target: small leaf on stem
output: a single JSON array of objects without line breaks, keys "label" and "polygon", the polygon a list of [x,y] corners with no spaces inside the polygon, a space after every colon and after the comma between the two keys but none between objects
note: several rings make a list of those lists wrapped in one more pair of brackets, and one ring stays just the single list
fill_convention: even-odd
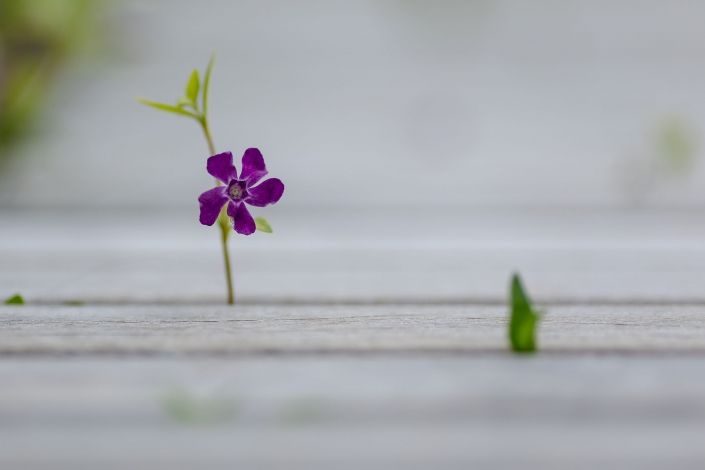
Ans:
[{"label": "small leaf on stem", "polygon": [[177,101],[177,105],[180,109],[186,106],[190,106],[193,107],[194,105],[193,101],[188,98],[184,96],[181,96]]},{"label": "small leaf on stem", "polygon": [[136,97],[137,100],[144,104],[152,107],[156,109],[177,114],[185,115],[190,117],[197,118],[194,114],[179,107],[167,104],[150,101],[140,97]]},{"label": "small leaf on stem", "polygon": [[273,233],[273,231],[270,225],[267,220],[261,217],[257,217],[259,218],[255,218],[256,229],[263,232],[268,233]]},{"label": "small leaf on stem", "polygon": [[515,274],[512,279],[511,288],[511,314],[509,326],[509,337],[512,349],[518,353],[528,353],[536,351],[535,334],[536,324],[540,318],[538,313],[532,309],[531,303],[522,286],[519,275]]},{"label": "small leaf on stem", "polygon": [[214,51],[211,57],[206,71],[204,77],[203,91],[202,104],[203,111],[203,115],[207,120],[208,101],[208,95],[210,78],[216,55]]},{"label": "small leaf on stem", "polygon": [[4,303],[6,305],[24,305],[25,303],[23,297],[19,294],[17,294],[7,299]]},{"label": "small leaf on stem", "polygon": [[196,103],[197,96],[200,89],[200,85],[198,71],[194,70],[191,75],[186,87],[186,91],[185,96],[189,99],[194,103]]}]

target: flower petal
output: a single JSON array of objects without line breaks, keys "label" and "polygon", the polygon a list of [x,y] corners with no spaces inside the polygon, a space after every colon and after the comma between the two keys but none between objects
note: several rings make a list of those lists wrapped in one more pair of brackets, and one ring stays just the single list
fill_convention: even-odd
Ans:
[{"label": "flower petal", "polygon": [[242,158],[242,169],[240,177],[241,180],[247,180],[249,185],[253,185],[255,184],[268,174],[262,154],[257,148],[248,148],[245,152]]},{"label": "flower petal", "polygon": [[227,184],[233,179],[237,179],[237,171],[233,164],[233,157],[231,152],[225,152],[209,157],[207,161],[207,170],[209,174],[226,184]]},{"label": "flower petal", "polygon": [[263,207],[269,204],[275,204],[282,197],[284,190],[284,184],[278,178],[271,178],[254,187],[248,188],[249,196],[244,199],[245,203],[258,207]]},{"label": "flower petal", "polygon": [[226,193],[226,187],[216,187],[201,194],[198,199],[200,206],[200,215],[199,220],[204,225],[212,226],[216,221],[223,206],[228,200]]},{"label": "flower petal", "polygon": [[227,212],[228,216],[233,218],[233,224],[235,232],[245,235],[250,235],[255,232],[256,228],[255,222],[245,205],[241,202],[237,202],[231,201],[228,206]]}]

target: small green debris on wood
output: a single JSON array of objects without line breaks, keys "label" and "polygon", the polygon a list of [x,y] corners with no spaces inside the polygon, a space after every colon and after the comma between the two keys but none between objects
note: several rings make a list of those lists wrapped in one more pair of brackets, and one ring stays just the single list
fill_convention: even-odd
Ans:
[{"label": "small green debris on wood", "polygon": [[7,299],[4,303],[6,305],[24,305],[25,303],[24,299],[23,298],[20,294],[17,294]]},{"label": "small green debris on wood", "polygon": [[209,425],[230,422],[235,416],[237,411],[234,401],[221,396],[197,396],[185,391],[174,391],[165,397],[162,401],[163,407],[167,414],[180,423],[186,425]]},{"label": "small green debris on wood", "polygon": [[533,310],[531,303],[522,286],[521,280],[519,274],[514,274],[511,283],[511,316],[509,326],[509,337],[512,349],[518,353],[530,353],[536,351],[535,330],[540,316],[539,312]]},{"label": "small green debris on wood", "polygon": [[257,230],[267,233],[273,233],[273,231],[270,225],[267,220],[261,217],[257,217],[255,220]]}]

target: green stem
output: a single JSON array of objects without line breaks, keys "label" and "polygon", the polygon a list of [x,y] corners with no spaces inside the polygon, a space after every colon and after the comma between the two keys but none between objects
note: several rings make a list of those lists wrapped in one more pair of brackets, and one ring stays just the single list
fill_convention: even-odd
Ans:
[{"label": "green stem", "polygon": [[221,229],[221,237],[225,268],[228,293],[228,305],[234,305],[234,292],[231,272],[229,252],[228,251],[227,239],[230,233],[230,229],[227,222],[227,219],[224,208],[220,216],[220,220],[225,221],[224,223],[220,223],[219,225]]},{"label": "green stem", "polygon": [[[228,305],[234,305],[235,298],[230,265],[230,259],[227,242],[230,232],[230,228],[226,211],[227,203],[221,211],[218,220],[218,225],[221,231],[221,238],[224,261],[228,294]],[[206,117],[202,116],[199,120],[209,147],[210,155],[215,155],[215,148],[209,128]],[[221,186],[222,185],[221,181],[216,178],[216,185]]]},{"label": "green stem", "polygon": [[[206,117],[205,116],[198,120],[201,125],[205,135],[209,147],[210,155],[212,156],[216,154],[215,149],[213,141],[210,132]],[[218,179],[218,183],[220,183],[219,181]]]}]

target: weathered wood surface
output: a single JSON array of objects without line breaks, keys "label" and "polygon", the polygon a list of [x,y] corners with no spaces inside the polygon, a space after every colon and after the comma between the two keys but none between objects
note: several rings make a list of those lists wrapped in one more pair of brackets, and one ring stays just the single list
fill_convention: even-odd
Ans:
[{"label": "weathered wood surface", "polygon": [[505,351],[506,308],[489,306],[242,306],[236,307],[196,306],[0,307],[0,468],[273,469],[381,468],[385,469],[474,468],[562,469],[567,468],[701,468],[705,463],[705,334],[702,306],[551,306],[540,330],[540,354],[518,357]]},{"label": "weathered wood surface", "polygon": [[[414,352],[435,351],[458,352],[504,352],[507,347],[506,334],[507,308],[497,306],[425,306],[403,305],[366,306],[253,306],[221,307],[212,306],[170,307],[121,306],[105,307],[5,307],[0,310],[0,354],[155,354],[164,353],[191,354],[339,352],[366,353],[393,351]],[[542,322],[538,337],[543,352],[689,352],[705,354],[705,306],[626,306],[552,306]]]},{"label": "weathered wood surface", "polygon": [[[432,232],[420,230],[418,214],[309,212],[271,213],[276,233],[233,240],[238,295],[244,302],[232,309],[218,304],[225,292],[215,232],[194,224],[193,214],[161,213],[32,214],[0,212],[0,290],[3,296],[21,291],[32,304],[24,307],[0,307],[0,468],[17,469],[369,469],[557,469],[704,468],[705,457],[705,218],[693,213],[477,213],[448,211],[424,215],[425,226],[438,228]],[[540,354],[522,358],[507,352],[505,296],[510,273],[520,269],[532,296],[549,305],[539,332]],[[56,305],[71,300],[88,301],[83,308]]]},{"label": "weathered wood surface", "polygon": [[701,468],[705,462],[705,362],[701,356],[649,357],[614,355],[512,357],[508,356],[409,356],[258,356],[182,358],[29,358],[0,361],[0,467],[62,469],[102,468],[161,469],[281,468],[306,469],[346,468],[418,469],[437,468],[618,469]]}]

